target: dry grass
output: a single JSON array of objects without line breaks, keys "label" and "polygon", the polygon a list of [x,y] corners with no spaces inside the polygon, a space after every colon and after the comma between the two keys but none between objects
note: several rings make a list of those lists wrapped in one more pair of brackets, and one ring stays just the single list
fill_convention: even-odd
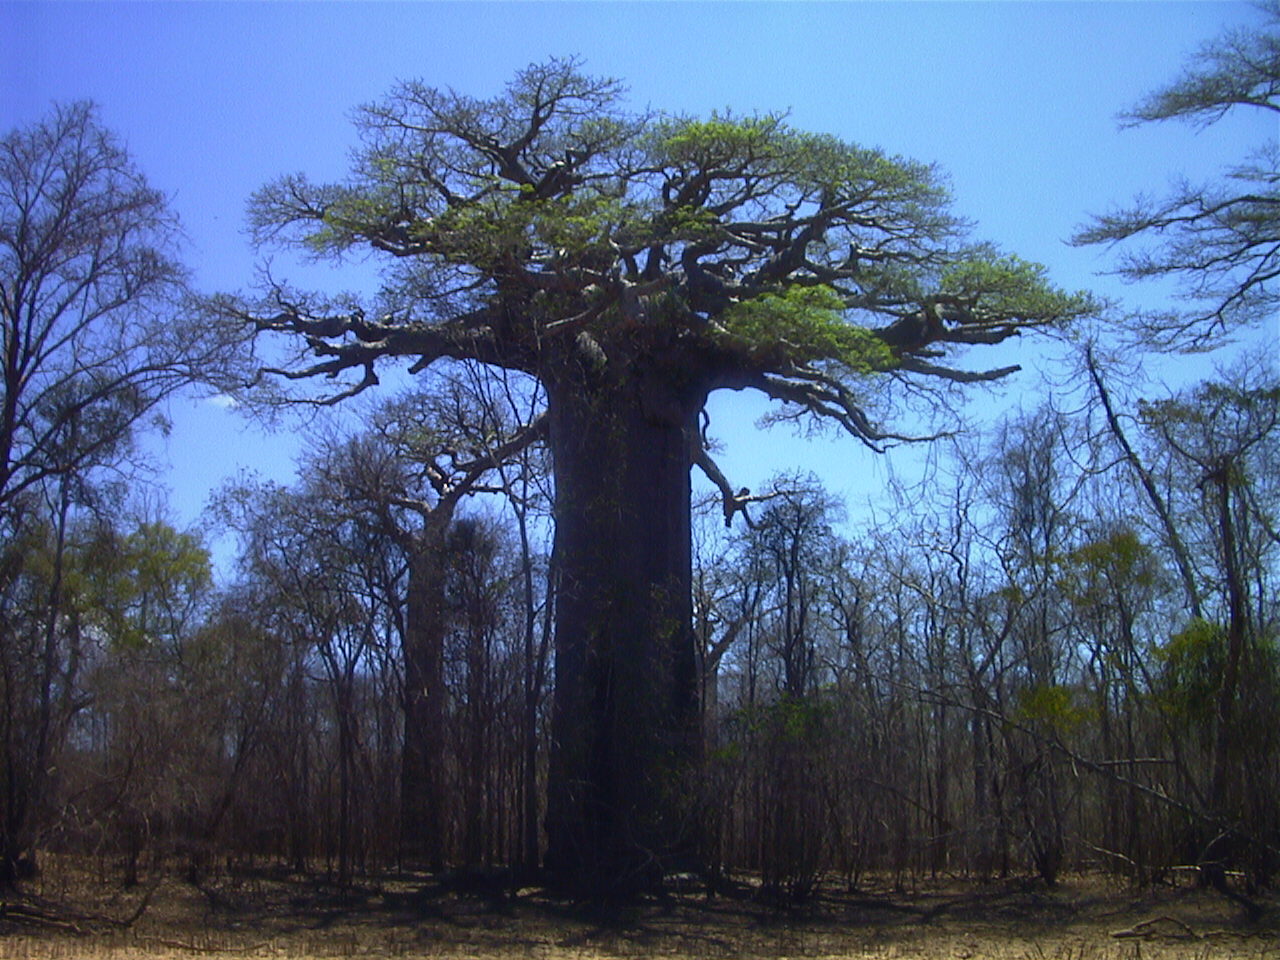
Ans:
[{"label": "dry grass", "polygon": [[344,893],[301,878],[262,874],[227,877],[197,886],[169,877],[152,884],[147,909],[127,928],[119,923],[135,913],[147,889],[124,890],[83,877],[71,880],[47,881],[25,904],[44,921],[0,916],[0,958],[115,960],[368,957],[593,960],[608,958],[861,958],[891,960],[1280,960],[1280,910],[1273,899],[1262,923],[1246,925],[1233,906],[1211,892],[1188,888],[1137,891],[1094,877],[1070,878],[1053,891],[1019,883],[987,884],[931,883],[909,892],[871,885],[853,894],[834,886],[803,908],[783,911],[759,903],[744,885],[735,895],[711,900],[693,892],[647,901],[606,913],[582,911],[531,888],[503,901],[445,891],[423,876],[389,879]]}]

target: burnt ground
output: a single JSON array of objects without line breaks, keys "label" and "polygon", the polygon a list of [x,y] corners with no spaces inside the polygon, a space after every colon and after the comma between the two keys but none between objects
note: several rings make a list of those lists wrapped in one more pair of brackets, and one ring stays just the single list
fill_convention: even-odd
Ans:
[{"label": "burnt ground", "polygon": [[278,870],[243,871],[195,883],[166,875],[127,890],[73,866],[59,865],[53,876],[28,884],[22,897],[8,897],[0,911],[0,958],[338,957],[619,958],[641,957],[708,958],[823,957],[1080,960],[1280,958],[1280,896],[1265,897],[1263,918],[1253,923],[1219,894],[1187,884],[1136,888],[1099,876],[1068,876],[1054,889],[1020,880],[979,883],[951,879],[920,882],[911,887],[870,880],[856,890],[832,881],[803,905],[783,907],[762,901],[748,879],[711,899],[696,885],[615,908],[589,908],[556,898],[537,887],[503,891],[500,884],[441,883],[426,875],[397,875],[342,888]]}]

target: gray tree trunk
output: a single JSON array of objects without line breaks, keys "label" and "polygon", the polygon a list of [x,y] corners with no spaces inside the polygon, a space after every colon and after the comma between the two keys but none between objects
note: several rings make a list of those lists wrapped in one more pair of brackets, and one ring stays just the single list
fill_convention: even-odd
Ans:
[{"label": "gray tree trunk", "polygon": [[699,752],[698,686],[691,598],[690,466],[701,397],[689,398],[636,376],[619,386],[586,391],[579,383],[548,394],[556,490],[556,553],[561,570],[556,604],[555,684],[547,823],[547,868],[553,879],[596,895],[625,894],[654,884],[672,865],[688,866],[696,848],[693,774]]},{"label": "gray tree trunk", "polygon": [[401,787],[401,856],[404,861],[424,863],[435,872],[444,868],[444,806],[443,802],[445,689],[443,676],[444,610],[443,537],[429,520],[410,562],[407,611],[404,642],[404,734]]}]

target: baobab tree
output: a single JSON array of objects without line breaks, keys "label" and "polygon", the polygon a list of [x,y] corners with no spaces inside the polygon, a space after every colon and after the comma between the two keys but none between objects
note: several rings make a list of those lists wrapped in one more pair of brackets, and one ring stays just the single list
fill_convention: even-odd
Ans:
[{"label": "baobab tree", "polygon": [[[755,389],[794,412],[831,420],[874,449],[904,438],[874,424],[868,406],[889,380],[987,381],[1017,369],[965,370],[939,363],[951,346],[999,343],[1027,328],[1066,322],[1091,309],[1087,298],[1052,289],[1039,267],[967,240],[934,168],[791,127],[778,115],[687,117],[626,111],[619,82],[586,76],[575,61],[553,60],[526,68],[493,100],[407,82],[358,115],[363,144],[347,182],[324,186],[293,175],[268,184],[252,199],[252,223],[261,239],[293,243],[320,257],[372,251],[388,258],[383,289],[361,309],[276,288],[257,303],[220,299],[223,316],[302,341],[299,361],[266,369],[288,380],[328,379],[328,403],[375,386],[380,366],[403,358],[413,374],[452,357],[529,374],[545,389],[555,489],[556,673],[545,863],[551,873],[596,892],[644,886],[696,851],[688,778],[698,758],[697,675],[691,604],[690,472],[696,461],[720,476],[706,458],[699,415],[712,391]],[[725,482],[726,509],[739,505]]]},{"label": "baobab tree", "polygon": [[[375,410],[368,433],[325,444],[316,454],[310,469],[321,496],[337,502],[332,514],[360,518],[373,533],[390,541],[403,559],[405,600],[403,614],[396,618],[403,645],[403,692],[404,733],[401,780],[401,857],[442,869],[444,852],[445,679],[446,581],[450,555],[449,540],[460,505],[470,495],[499,490],[482,482],[487,473],[512,468],[509,462],[541,435],[541,420],[514,428],[465,389],[465,380],[438,381],[429,393],[410,392]],[[388,606],[399,607],[399,597],[388,598]],[[398,594],[400,587],[388,583],[388,593]]]}]

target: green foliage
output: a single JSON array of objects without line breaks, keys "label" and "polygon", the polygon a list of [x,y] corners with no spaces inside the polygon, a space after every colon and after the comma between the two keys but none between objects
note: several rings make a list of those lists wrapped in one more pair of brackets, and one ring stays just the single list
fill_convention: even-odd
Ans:
[{"label": "green foliage", "polygon": [[731,340],[745,347],[752,357],[767,362],[781,360],[788,363],[803,364],[824,360],[835,361],[851,372],[863,374],[892,368],[894,360],[889,348],[870,331],[849,323],[844,317],[844,303],[835,291],[825,286],[794,286],[777,293],[770,293],[731,305],[720,318],[723,329]]},{"label": "green foliage", "polygon": [[1038,684],[1024,688],[1018,692],[1011,718],[1019,722],[1046,727],[1060,734],[1070,733],[1080,727],[1088,717],[1088,711],[1076,704],[1075,692],[1068,686],[1057,684]]},{"label": "green foliage", "polygon": [[711,749],[707,753],[707,760],[711,764],[728,768],[733,768],[742,762],[745,752],[743,745],[735,740]]},{"label": "green foliage", "polygon": [[776,729],[785,741],[799,743],[813,742],[817,740],[824,726],[829,710],[823,702],[795,697],[783,697],[773,708],[773,719]]},{"label": "green foliage", "polygon": [[[748,705],[740,710],[736,722],[753,736],[775,739],[779,743],[792,745],[815,744],[819,741],[833,711],[831,704],[823,699],[784,695],[775,701],[765,704]],[[724,748],[726,758],[742,748],[737,744]]]},{"label": "green foliage", "polygon": [[[260,237],[291,234],[315,254],[338,254],[365,245],[396,258],[383,296],[406,303],[405,316],[459,317],[455,338],[429,337],[423,361],[448,341],[451,354],[487,355],[493,345],[476,331],[496,328],[476,321],[485,309],[502,318],[501,365],[542,376],[547,329],[585,331],[606,360],[655,349],[678,367],[694,356],[709,367],[704,382],[739,378],[752,367],[778,378],[774,398],[800,402],[860,435],[874,432],[846,378],[891,370],[969,380],[935,363],[949,344],[997,344],[1025,326],[1068,320],[1090,308],[1089,298],[1050,287],[1041,267],[962,240],[968,226],[948,211],[949,190],[935,167],[788,126],[784,115],[717,112],[705,118],[623,113],[618,84],[581,75],[576,61],[550,61],[520,73],[504,95],[489,102],[415,84],[403,85],[387,102],[364,109],[366,144],[347,183],[317,187],[298,177],[281,179],[255,196],[252,215]],[[357,348],[335,347],[333,364],[361,367],[384,342],[364,323]],[[334,340],[346,323],[307,318],[320,340]],[[396,356],[410,355],[412,337],[397,336]],[[665,323],[679,336],[650,336]],[[788,376],[803,381],[795,391],[781,385]]]},{"label": "green foliage", "polygon": [[[1226,660],[1227,632],[1225,625],[1194,617],[1184,628],[1153,648],[1152,653],[1157,675],[1157,703],[1168,715],[1192,728],[1206,729],[1214,718]],[[1280,687],[1280,649],[1272,638],[1254,636],[1246,647],[1237,697],[1243,702],[1253,701],[1253,709],[1259,709],[1262,703],[1273,705]]]},{"label": "green foliage", "polygon": [[1088,609],[1107,603],[1117,591],[1132,592],[1135,588],[1145,591],[1154,585],[1157,579],[1155,557],[1150,547],[1144,543],[1133,529],[1126,526],[1116,529],[1097,539],[1088,541],[1068,552],[1061,562],[1058,582],[1071,602],[1081,608]]},{"label": "green foliage", "polygon": [[713,113],[708,120],[682,119],[666,121],[658,126],[652,148],[658,159],[674,165],[682,165],[701,170],[711,170],[728,165],[737,165],[775,155],[780,142],[780,133],[785,129],[780,116],[768,115],[738,119],[729,114]]},{"label": "green foliage", "polygon": [[1280,5],[1272,1],[1258,4],[1265,17],[1263,29],[1232,29],[1205,45],[1189,60],[1176,80],[1150,94],[1122,116],[1131,124],[1172,119],[1182,119],[1206,126],[1222,118],[1234,107],[1247,106],[1275,109],[1280,99]]},{"label": "green foliage", "polygon": [[[68,532],[59,567],[54,531],[43,523],[23,529],[12,544],[13,552],[0,551],[0,564],[7,576],[22,578],[22,590],[36,603],[44,602],[58,582],[58,614],[68,629],[92,632],[114,649],[139,648],[171,639],[186,627],[213,583],[210,554],[199,538],[162,522],[146,521],[126,532],[99,522],[74,524]],[[20,554],[20,568],[8,561]]]},{"label": "green foliage", "polygon": [[[533,252],[561,249],[576,253],[607,242],[610,229],[627,219],[618,199],[586,188],[556,199],[536,199],[528,185],[517,186],[493,175],[477,178],[475,195],[425,216],[425,209],[410,211],[407,186],[369,182],[361,188],[336,187],[322,188],[317,203],[323,210],[301,240],[305,248],[317,256],[335,255],[370,236],[398,230],[407,241],[418,245],[422,253],[434,254],[450,262],[494,269],[513,255],[522,262]],[[422,203],[426,210],[440,204]]]},{"label": "green foliage", "polygon": [[671,166],[707,180],[729,180],[745,172],[786,181],[784,190],[804,189],[833,202],[913,203],[912,215],[921,223],[929,221],[942,230],[957,225],[948,216],[935,216],[936,208],[948,201],[948,192],[932,166],[886,155],[883,151],[855,146],[830,135],[793,130],[781,115],[770,114],[741,117],[716,112],[707,120],[680,118],[659,122],[649,143],[649,151],[658,163]]},{"label": "green foliage", "polygon": [[125,535],[110,529],[96,531],[79,545],[69,581],[71,592],[84,617],[104,631],[111,644],[121,648],[135,648],[170,639],[183,628],[200,596],[213,584],[209,552],[196,536],[176,530],[164,522],[143,522]]},{"label": "green foliage", "polygon": [[980,250],[977,255],[950,265],[940,276],[940,292],[942,297],[957,301],[973,314],[986,317],[1044,318],[1049,321],[1072,318],[1093,309],[1093,299],[1085,292],[1066,293],[1050,284],[1045,266],[1011,255],[1001,255],[989,250]]},{"label": "green foliage", "polygon": [[415,225],[413,237],[453,262],[499,268],[507,257],[523,261],[532,254],[553,257],[562,265],[596,255],[612,256],[612,234],[632,217],[618,198],[587,190],[551,200],[530,197],[529,190],[502,187],[482,199],[453,207],[439,216]]},{"label": "green foliage", "polygon": [[[368,370],[372,358],[417,356],[418,370],[446,357],[469,358],[549,380],[584,370],[653,371],[669,385],[749,386],[786,405],[838,423],[877,448],[895,437],[868,418],[863,385],[853,380],[886,371],[963,383],[1001,378],[1014,368],[957,370],[938,362],[954,345],[998,344],[1028,327],[1068,321],[1092,308],[1088,297],[1052,288],[1043,268],[965,239],[969,227],[950,212],[948,187],[935,167],[789,126],[782,115],[715,113],[705,119],[623,111],[619,85],[580,74],[576,61],[552,61],[526,69],[499,98],[485,101],[412,83],[363,112],[365,143],[350,181],[317,187],[300,178],[284,178],[256,195],[252,214],[259,236],[300,239],[316,254],[366,247],[391,257],[374,321],[347,305],[280,313],[276,302],[258,328],[303,335],[320,362],[290,379]],[[360,392],[375,381],[367,376],[337,398]]]},{"label": "green foliage", "polygon": [[[336,256],[368,235],[372,225],[385,222],[393,217],[397,206],[393,191],[370,184],[357,187],[334,186],[312,187],[300,178],[283,178],[276,189],[283,193],[310,189],[316,192],[311,202],[319,210],[311,219],[310,227],[300,236],[300,245],[315,257]],[[274,227],[269,218],[278,201],[269,188],[255,194],[250,217],[251,223],[261,236],[268,236]]]},{"label": "green foliage", "polygon": [[[1273,134],[1242,162],[1223,171],[1217,182],[1202,186],[1181,182],[1165,198],[1138,197],[1130,206],[1101,215],[1072,239],[1076,244],[1114,244],[1118,241],[1144,240],[1121,253],[1116,273],[1131,280],[1171,278],[1178,282],[1177,296],[1186,306],[1142,316],[1140,332],[1163,348],[1201,350],[1218,344],[1236,327],[1259,327],[1272,321],[1280,295],[1275,283],[1280,262],[1280,249],[1275,242],[1280,223],[1280,154]],[[1231,113],[1257,108],[1273,119],[1280,106],[1280,5],[1273,0],[1260,5],[1265,17],[1257,26],[1227,31],[1195,54],[1176,80],[1149,95],[1123,116],[1130,125],[1178,118],[1206,128]]]},{"label": "green foliage", "polygon": [[954,220],[937,214],[950,199],[949,191],[934,166],[887,155],[881,150],[856,146],[829,135],[798,132],[791,132],[788,141],[797,182],[819,188],[830,197],[856,203],[873,197],[878,201],[910,202],[913,206],[912,215],[920,221],[945,230],[959,225]]},{"label": "green foliage", "polygon": [[1156,700],[1160,708],[1176,719],[1207,730],[1215,712],[1215,697],[1220,685],[1226,649],[1226,630],[1222,625],[1200,618],[1194,618],[1180,631],[1170,636],[1166,642],[1155,647],[1152,652],[1157,666],[1159,687]]},{"label": "green foliage", "polygon": [[609,244],[612,229],[628,217],[619,199],[587,191],[561,199],[536,201],[529,205],[535,207],[534,235],[541,242],[552,248],[568,251],[571,255],[595,249],[610,253]]},{"label": "green foliage", "polygon": [[1212,381],[1198,385],[1187,399],[1174,399],[1155,401],[1140,401],[1140,416],[1145,426],[1172,424],[1192,426],[1212,426],[1214,419],[1222,417],[1225,412],[1241,420],[1251,417],[1272,419],[1275,409],[1280,408],[1280,386],[1239,387],[1229,383]]},{"label": "green foliage", "polygon": [[1153,558],[1152,551],[1131,528],[1122,528],[1101,539],[1088,542],[1069,553],[1070,561],[1086,568],[1103,569],[1114,572],[1117,580],[1148,586],[1154,582],[1154,572],[1150,565]]},{"label": "green foliage", "polygon": [[702,207],[685,205],[677,207],[658,218],[653,235],[655,239],[659,237],[672,241],[695,242],[712,239],[718,236],[718,219],[713,212]]}]

